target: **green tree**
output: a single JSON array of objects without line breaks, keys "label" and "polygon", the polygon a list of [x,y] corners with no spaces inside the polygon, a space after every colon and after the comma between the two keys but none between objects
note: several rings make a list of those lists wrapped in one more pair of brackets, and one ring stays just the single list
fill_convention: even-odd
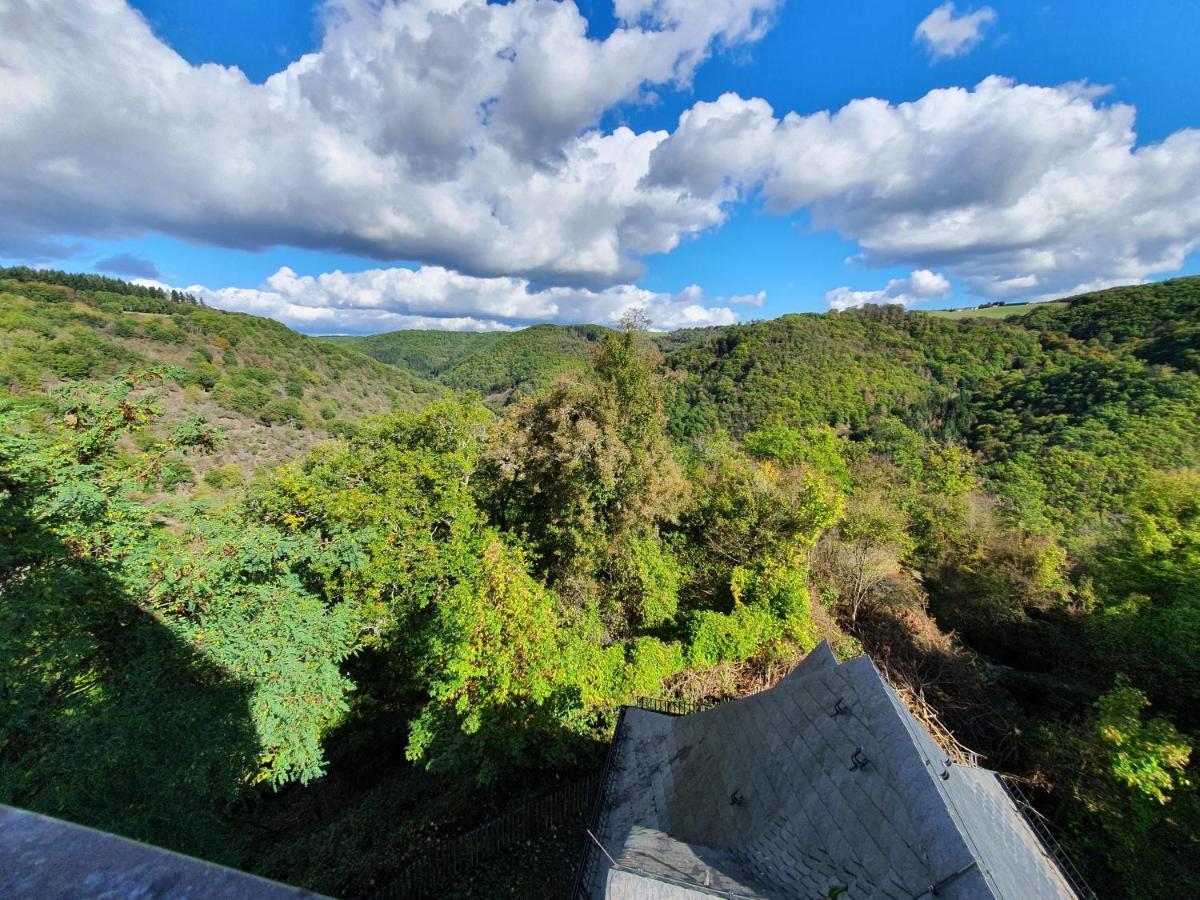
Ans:
[{"label": "green tree", "polygon": [[565,643],[573,637],[559,622],[554,596],[528,574],[520,554],[506,547],[495,533],[484,533],[479,572],[450,590],[439,604],[428,630],[428,646],[420,662],[430,698],[413,721],[407,753],[412,760],[426,759],[434,769],[476,772],[480,781],[490,781],[512,766],[563,762],[562,731],[579,705],[579,693],[569,689],[569,674],[564,667]]},{"label": "green tree", "polygon": [[1164,474],[1145,480],[1129,511],[1129,517],[1115,537],[1098,547],[1084,568],[1090,578],[1096,611],[1088,623],[1095,651],[1110,671],[1130,671],[1158,703],[1166,706],[1191,728],[1200,727],[1200,664],[1193,649],[1200,640],[1200,524],[1200,472],[1186,470]]},{"label": "green tree", "polygon": [[1144,694],[1132,686],[1126,677],[1118,677],[1116,685],[1096,702],[1096,728],[1099,740],[1099,764],[1107,776],[1136,795],[1159,804],[1166,804],[1175,790],[1189,784],[1184,772],[1191,753],[1190,743],[1166,720],[1158,718],[1143,720],[1143,710],[1150,705]]},{"label": "green tree", "polygon": [[902,511],[879,494],[865,494],[851,499],[837,528],[824,537],[815,555],[819,569],[831,582],[837,593],[839,607],[843,610],[851,630],[857,625],[860,613],[871,604],[882,600],[885,586],[901,578],[903,564],[915,544],[908,532],[908,521]]},{"label": "green tree", "polygon": [[359,691],[388,713],[410,720],[409,756],[439,770],[470,770],[486,781],[505,769],[551,757],[562,748],[566,725],[580,705],[580,690],[571,691],[563,661],[571,631],[559,625],[555,596],[527,573],[523,554],[506,546],[476,505],[473,487],[490,413],[473,401],[442,401],[417,414],[397,414],[361,428],[347,441],[318,449],[301,464],[281,468],[251,491],[241,515],[246,522],[277,528],[310,550],[296,560],[299,577],[330,604],[341,603],[354,610],[363,631],[368,656],[357,665]]},{"label": "green tree", "polygon": [[1194,850],[1200,840],[1200,805],[1186,768],[1192,752],[1192,742],[1163,717],[1145,717],[1148,699],[1123,676],[1118,676],[1113,687],[1097,700],[1085,727],[1057,751],[1064,777],[1072,783],[1078,805],[1074,818],[1074,840],[1119,876],[1121,886],[1128,896],[1191,896],[1200,886],[1200,871],[1195,864]]},{"label": "green tree", "polygon": [[[346,609],[330,609],[305,589],[290,569],[290,560],[311,554],[271,531],[218,520],[186,523],[174,534],[158,529],[134,492],[156,478],[158,459],[178,442],[128,459],[116,448],[119,437],[154,418],[153,400],[134,391],[147,380],[126,378],[60,394],[48,417],[35,405],[0,402],[0,659],[0,799],[190,852],[228,860],[231,850],[225,814],[255,783],[310,779],[324,769],[320,738],[339,716],[348,684],[338,669],[355,644],[357,625]],[[177,437],[203,445],[207,433],[192,427]]]},{"label": "green tree", "polygon": [[[674,603],[667,595],[674,579],[669,558],[661,548],[650,549],[648,542],[658,542],[660,526],[673,520],[686,502],[687,486],[666,435],[659,359],[639,320],[631,319],[621,331],[606,333],[598,345],[593,364],[594,374],[560,380],[544,394],[515,405],[500,425],[488,453],[488,509],[495,523],[520,535],[531,549],[536,567],[566,594],[575,594],[583,604],[598,601],[605,605],[609,625],[619,634],[638,622],[659,621]],[[634,596],[628,597],[621,590],[636,581]]]}]

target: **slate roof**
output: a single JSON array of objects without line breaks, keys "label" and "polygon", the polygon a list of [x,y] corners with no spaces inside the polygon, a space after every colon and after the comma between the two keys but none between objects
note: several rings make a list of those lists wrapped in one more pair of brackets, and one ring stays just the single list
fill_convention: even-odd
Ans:
[{"label": "slate roof", "polygon": [[1074,892],[993,771],[951,763],[865,656],[839,664],[824,643],[771,690],[680,718],[630,707],[624,711],[613,746],[608,792],[595,834],[616,867],[597,848],[592,854],[582,892],[594,898],[677,898],[706,897],[829,898],[831,889],[844,888],[843,899],[874,898],[1074,898]]},{"label": "slate roof", "polygon": [[0,804],[0,896],[9,900],[21,898],[87,900],[91,898],[152,900],[168,898],[175,900],[294,900],[318,897],[312,893],[117,836]]}]

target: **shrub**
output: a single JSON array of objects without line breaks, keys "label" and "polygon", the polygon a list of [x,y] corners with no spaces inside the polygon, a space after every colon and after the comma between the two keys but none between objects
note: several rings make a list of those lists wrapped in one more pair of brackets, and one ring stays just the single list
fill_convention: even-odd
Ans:
[{"label": "shrub", "polygon": [[235,377],[240,378],[266,386],[275,383],[279,380],[278,376],[274,373],[270,371],[254,365],[248,365],[240,370]]},{"label": "shrub", "polygon": [[240,467],[235,464],[232,463],[210,469],[203,476],[204,483],[215,490],[220,490],[244,484],[244,477]]},{"label": "shrub", "polygon": [[623,541],[615,559],[617,569],[613,592],[633,624],[652,626],[663,624],[674,618],[677,611],[681,574],[679,563],[655,535],[642,535]]},{"label": "shrub", "polygon": [[704,666],[747,659],[771,639],[785,636],[782,623],[773,617],[769,609],[759,605],[736,604],[733,613],[721,613],[708,610],[696,613],[693,618],[687,656],[690,666]]},{"label": "shrub", "polygon": [[49,367],[54,374],[65,379],[81,379],[90,376],[99,366],[103,359],[96,346],[97,342],[81,339],[55,341],[47,347]]},{"label": "shrub", "polygon": [[185,373],[184,380],[186,384],[194,384],[203,388],[207,391],[211,391],[220,380],[220,371],[214,366],[207,363],[200,363],[193,369]]},{"label": "shrub", "polygon": [[164,490],[170,491],[181,485],[195,483],[195,473],[182,456],[171,454],[166,457],[160,462],[158,471],[159,481]]},{"label": "shrub", "polygon": [[145,338],[159,342],[179,344],[183,342],[186,336],[184,332],[175,325],[168,325],[158,320],[150,320],[144,324],[142,331]]},{"label": "shrub", "polygon": [[297,400],[293,398],[271,400],[258,411],[258,421],[264,424],[304,423],[306,418],[303,408]]},{"label": "shrub", "polygon": [[271,419],[261,419],[274,399],[269,392],[258,386],[235,387],[229,380],[223,379],[216,385],[212,396],[220,405],[246,416],[269,422]]}]

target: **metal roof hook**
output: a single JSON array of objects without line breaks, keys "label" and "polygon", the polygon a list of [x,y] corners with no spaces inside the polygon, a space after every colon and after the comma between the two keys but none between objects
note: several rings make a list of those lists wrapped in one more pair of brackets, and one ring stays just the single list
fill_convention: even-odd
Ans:
[{"label": "metal roof hook", "polygon": [[851,757],[852,764],[849,768],[849,771],[856,771],[863,768],[868,764],[869,760],[865,755],[861,747],[856,747]]},{"label": "metal roof hook", "polygon": [[843,697],[838,697],[835,704],[833,711],[829,714],[831,717],[835,717],[847,711],[847,707],[845,705]]}]

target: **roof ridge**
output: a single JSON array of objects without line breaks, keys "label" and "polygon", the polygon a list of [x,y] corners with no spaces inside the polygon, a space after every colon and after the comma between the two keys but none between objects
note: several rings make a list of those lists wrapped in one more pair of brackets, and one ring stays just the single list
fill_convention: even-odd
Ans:
[{"label": "roof ridge", "polygon": [[[925,774],[945,808],[947,818],[957,833],[969,855],[975,862],[988,888],[994,896],[1002,896],[992,873],[986,863],[985,856],[970,829],[966,827],[965,817],[959,809],[946,783],[953,777],[953,769],[958,768],[990,772],[982,767],[955,763],[920,724],[869,656],[864,655],[855,659],[865,659],[876,675],[889,700],[896,709],[897,717],[911,740],[914,749],[924,764]],[[936,753],[929,753],[929,747],[936,749]]]},{"label": "roof ridge", "polygon": [[[906,709],[871,658],[864,654],[845,661],[837,673],[862,701],[866,692],[873,692],[895,709],[900,704],[895,716],[877,716],[863,723],[867,732],[883,750],[884,759],[875,765],[889,788],[895,792],[917,832],[912,835],[913,839],[923,839],[920,852],[926,856],[929,871],[941,877],[963,870],[972,859],[977,861],[978,855],[946,800],[939,775],[938,761],[932,758],[914,731]],[[943,829],[937,827],[937,820],[950,823],[957,842],[949,843]],[[930,814],[929,805],[935,799],[938,820]],[[907,738],[908,744],[898,743]]]}]

